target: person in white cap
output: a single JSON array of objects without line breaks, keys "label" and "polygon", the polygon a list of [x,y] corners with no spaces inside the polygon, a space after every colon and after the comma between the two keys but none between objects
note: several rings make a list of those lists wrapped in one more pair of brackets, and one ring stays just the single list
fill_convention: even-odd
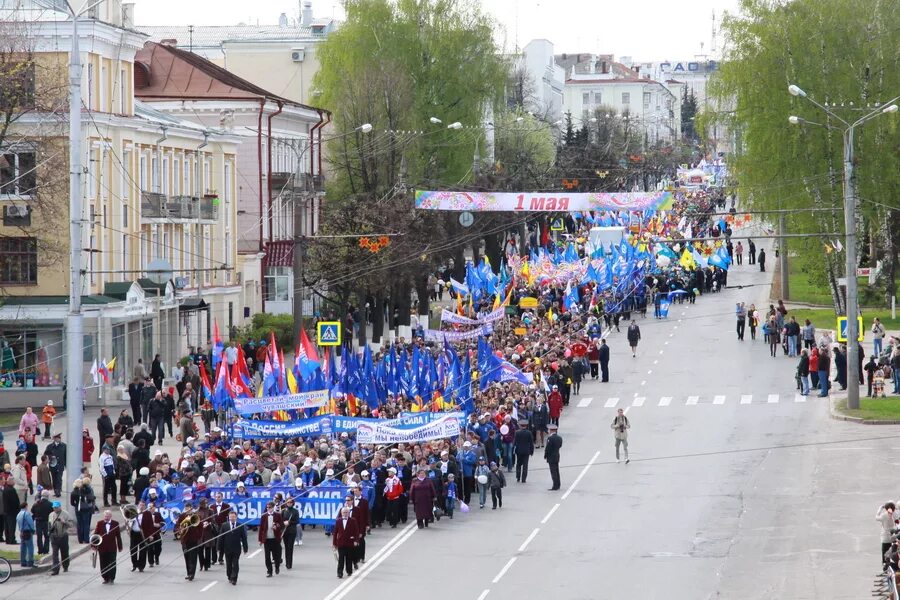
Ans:
[{"label": "person in white cap", "polygon": [[149,476],[150,472],[149,468],[145,466],[139,469],[138,474],[132,486],[136,502],[143,498],[144,492],[150,485],[150,480]]},{"label": "person in white cap", "polygon": [[463,445],[463,449],[459,454],[458,459],[462,466],[463,480],[463,500],[467,505],[471,500],[471,496],[475,489],[475,470],[477,459],[477,453],[473,450],[471,441],[465,441]]},{"label": "person in white cap", "polygon": [[392,529],[396,527],[400,517],[400,500],[403,496],[404,490],[403,485],[397,474],[397,469],[391,466],[388,470],[388,475],[385,481],[384,495],[387,501],[387,519]]}]

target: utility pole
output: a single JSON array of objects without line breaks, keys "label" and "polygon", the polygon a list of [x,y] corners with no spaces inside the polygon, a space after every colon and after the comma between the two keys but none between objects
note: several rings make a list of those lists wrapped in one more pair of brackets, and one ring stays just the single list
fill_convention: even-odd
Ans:
[{"label": "utility pole", "polygon": [[843,140],[844,176],[844,207],[845,231],[846,275],[847,339],[847,362],[846,366],[848,391],[847,404],[849,409],[856,409],[860,407],[859,355],[859,328],[857,320],[858,311],[858,281],[856,273],[857,264],[856,203],[856,196],[854,174],[854,137],[856,122],[844,131]]},{"label": "utility pole", "polygon": [[[208,132],[203,131],[204,141],[198,146],[196,159],[197,165],[196,177],[197,193],[197,208],[196,223],[197,233],[195,242],[198,265],[197,278],[197,299],[202,299],[203,278],[205,277],[205,263],[202,246],[203,238],[203,226],[201,222],[203,201],[205,193],[203,177],[204,169],[202,149],[208,145]],[[202,335],[202,316],[203,312],[199,307],[198,302],[197,315],[197,346],[199,347],[203,344]]]},{"label": "utility pole", "polygon": [[294,322],[294,328],[298,331],[303,328],[303,306],[304,288],[303,283],[305,246],[307,233],[306,226],[309,197],[308,188],[313,182],[312,175],[298,192],[299,184],[303,182],[302,171],[302,159],[298,157],[297,166],[291,192],[294,212],[293,217],[293,263],[292,310]]},{"label": "utility pole", "polygon": [[78,35],[78,15],[72,11],[72,37],[69,61],[69,130],[70,196],[69,201],[70,239],[69,308],[66,321],[66,351],[67,355],[66,382],[66,403],[68,430],[68,449],[66,463],[67,488],[71,490],[74,479],[80,476],[82,466],[81,443],[84,416],[82,400],[83,388],[83,318],[81,308],[81,256],[83,249],[82,184],[81,91],[82,71]]},{"label": "utility pole", "polygon": [[779,240],[779,264],[780,276],[781,298],[787,300],[790,298],[789,283],[788,248],[787,243],[785,222],[786,218],[785,213],[780,213],[778,223],[779,228],[778,235],[782,236]]}]

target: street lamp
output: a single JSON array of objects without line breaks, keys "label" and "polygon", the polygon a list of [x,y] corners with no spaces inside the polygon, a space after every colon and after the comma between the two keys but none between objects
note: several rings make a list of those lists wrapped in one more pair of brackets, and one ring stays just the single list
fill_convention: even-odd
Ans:
[{"label": "street lamp", "polygon": [[365,123],[355,129],[355,131],[359,131],[363,133],[368,133],[372,131],[374,126],[370,123]]},{"label": "street lamp", "polygon": [[[812,104],[843,125],[843,129],[827,124],[823,125],[830,129],[841,129],[843,139],[843,157],[844,179],[843,183],[846,262],[846,305],[848,352],[847,359],[848,393],[847,405],[849,409],[858,409],[860,405],[859,394],[860,383],[858,366],[860,361],[858,340],[859,335],[857,318],[858,312],[858,283],[856,275],[857,261],[856,234],[856,186],[854,178],[854,137],[856,128],[879,115],[897,112],[898,108],[895,103],[900,97],[878,106],[852,123],[845,120],[828,108],[808,96],[806,92],[792,83],[787,89],[792,96],[805,98]],[[794,116],[789,116],[789,123],[796,125],[801,124],[822,125]]]},{"label": "street lamp", "polygon": [[429,119],[432,124],[441,124],[442,122],[442,120],[436,117],[431,116],[430,119]]},{"label": "street lamp", "polygon": [[457,121],[452,123],[448,125],[447,126],[448,129],[458,130],[463,128],[462,123]]}]

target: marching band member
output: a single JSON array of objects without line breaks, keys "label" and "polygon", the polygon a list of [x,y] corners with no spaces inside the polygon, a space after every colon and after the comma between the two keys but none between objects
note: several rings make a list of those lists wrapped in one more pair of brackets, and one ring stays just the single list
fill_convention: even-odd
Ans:
[{"label": "marching band member", "polygon": [[146,567],[147,559],[147,545],[145,542],[145,537],[141,526],[145,512],[145,505],[141,501],[137,506],[137,515],[126,520],[129,533],[129,545],[132,568],[132,572],[138,570],[142,573]]},{"label": "marching band member", "polygon": [[217,539],[218,527],[214,518],[214,514],[209,507],[207,498],[200,498],[197,513],[200,519],[201,537],[201,544],[198,555],[201,570],[208,571],[214,558],[215,548],[217,544]]},{"label": "marching band member", "polygon": [[293,551],[294,545],[297,535],[300,516],[299,511],[295,508],[293,497],[289,497],[282,507],[281,514],[284,525],[284,530],[282,538],[284,546],[284,560],[286,569],[290,570],[292,566]]},{"label": "marching band member", "polygon": [[199,547],[202,536],[202,532],[200,524],[191,524],[195,521],[199,521],[193,511],[193,505],[189,502],[185,502],[183,512],[179,516],[175,524],[175,537],[181,541],[186,568],[186,580],[193,581],[195,576],[198,558]]},{"label": "marching band member", "polygon": [[[229,513],[231,512],[231,508],[229,504],[224,502],[224,495],[220,492],[215,493],[215,503],[211,506],[211,510],[214,516],[214,521],[220,529],[227,523]],[[215,551],[212,559],[220,564],[224,564],[224,538],[221,536],[217,538]],[[221,469],[220,462],[216,467]]]},{"label": "marching band member", "polygon": [[100,543],[96,548],[100,564],[101,575],[105,584],[113,584],[116,576],[117,553],[123,550],[120,528],[118,522],[112,519],[112,512],[106,509],[102,520],[97,523],[93,533],[101,537]]},{"label": "marching band member", "polygon": [[365,563],[365,555],[366,549],[365,538],[370,519],[370,513],[369,504],[366,498],[362,494],[362,488],[354,482],[349,485],[352,496],[352,503],[351,514],[357,522],[359,531],[359,543],[357,547],[357,551],[354,557],[354,566],[358,568],[360,562]]},{"label": "marching band member", "polygon": [[155,504],[150,502],[146,510],[141,513],[140,526],[145,540],[146,546],[147,559],[150,567],[159,566],[159,561],[161,553],[162,539],[161,533],[164,527],[164,520],[157,510]]},{"label": "marching band member", "polygon": [[281,514],[275,512],[273,501],[266,504],[266,512],[261,516],[258,534],[259,545],[265,548],[265,563],[267,571],[267,577],[272,577],[273,563],[274,565],[275,574],[280,574],[281,556],[281,541],[284,528],[283,520]]}]

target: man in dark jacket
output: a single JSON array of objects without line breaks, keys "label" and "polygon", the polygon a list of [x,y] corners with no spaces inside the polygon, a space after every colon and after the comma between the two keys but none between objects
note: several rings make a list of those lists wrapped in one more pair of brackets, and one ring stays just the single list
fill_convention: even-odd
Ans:
[{"label": "man in dark jacket", "polygon": [[[114,427],[106,408],[101,408],[100,415],[96,421],[98,433],[98,440],[99,442],[97,448],[99,456],[102,449],[102,441],[106,439],[108,436],[114,433]],[[136,422],[139,422],[138,416],[139,412],[134,414]]]},{"label": "man in dark jacket", "polygon": [[50,515],[53,511],[52,504],[49,498],[49,490],[43,490],[39,498],[30,509],[35,522],[36,535],[37,539],[37,547],[36,552],[40,554],[48,554],[50,549],[49,528],[49,519]]},{"label": "man in dark jacket", "polygon": [[223,539],[223,547],[225,559],[227,578],[232,585],[236,585],[239,571],[239,561],[242,551],[245,555],[248,551],[248,540],[245,526],[237,521],[237,512],[231,511],[228,515],[228,522],[224,526],[221,534]]},{"label": "man in dark jacket", "polygon": [[601,373],[601,382],[609,382],[609,367],[610,351],[605,339],[601,339],[601,344],[599,348],[599,358]]},{"label": "man in dark jacket", "polygon": [[150,402],[148,407],[149,417],[150,433],[151,437],[156,437],[158,445],[162,445],[164,437],[164,423],[166,411],[166,407],[160,392],[158,392]]},{"label": "man in dark jacket", "polygon": [[20,543],[16,539],[16,518],[21,506],[18,494],[15,489],[13,480],[11,477],[6,480],[6,484],[3,488],[2,493],[4,535],[6,544],[16,544]]},{"label": "man in dark jacket", "polygon": [[297,530],[300,517],[299,512],[294,505],[294,499],[289,496],[286,501],[281,510],[282,519],[284,524],[284,530],[282,536],[282,540],[284,547],[284,558],[285,568],[289,570],[292,568],[294,543],[297,537]]},{"label": "man in dark jacket", "polygon": [[129,384],[128,389],[129,399],[133,417],[136,423],[141,423],[141,394],[143,386],[143,382],[139,378],[135,377],[133,381]]},{"label": "man in dark jacket", "polygon": [[162,366],[160,354],[156,354],[152,362],[150,375],[157,390],[162,390],[162,384],[165,374]]},{"label": "man in dark jacket", "polygon": [[539,397],[533,411],[531,418],[535,439],[536,447],[543,447],[550,417],[548,405],[543,400],[543,398]]},{"label": "man in dark jacket", "polygon": [[62,443],[60,432],[53,435],[53,441],[46,447],[44,454],[51,455],[50,464],[51,474],[54,492],[54,496],[58,498],[61,497],[63,474],[66,467],[67,453],[66,444]]},{"label": "man in dark jacket", "polygon": [[562,439],[557,432],[558,427],[554,424],[549,425],[550,434],[547,440],[544,455],[544,457],[548,464],[552,480],[552,486],[548,491],[556,491],[561,488],[560,475],[559,471],[560,451],[562,444]]},{"label": "man in dark jacket", "polygon": [[154,438],[152,433],[148,431],[146,423],[141,423],[138,431],[133,436],[132,441],[136,447],[139,442],[143,442],[145,447],[149,449],[153,444]]},{"label": "man in dark jacket", "polygon": [[148,377],[145,381],[141,393],[141,418],[139,422],[148,423],[149,419],[149,405],[151,401],[157,394],[158,390],[154,384],[152,379]]},{"label": "man in dark jacket", "polygon": [[519,428],[515,433],[514,442],[514,446],[516,457],[516,478],[517,482],[525,483],[527,478],[529,461],[534,451],[534,439],[532,434],[527,428],[527,423],[524,419],[519,421]]}]

